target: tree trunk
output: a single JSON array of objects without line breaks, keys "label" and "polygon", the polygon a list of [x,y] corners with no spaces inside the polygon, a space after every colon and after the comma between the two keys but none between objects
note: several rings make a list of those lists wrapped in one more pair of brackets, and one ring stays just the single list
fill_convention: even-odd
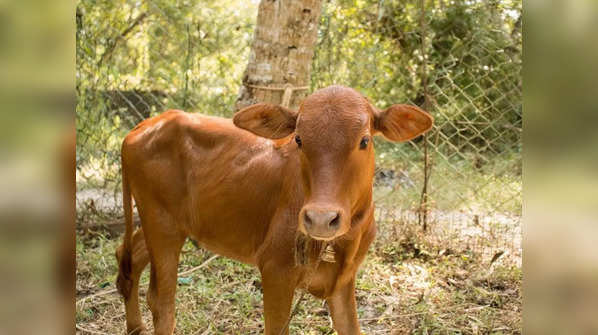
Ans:
[{"label": "tree trunk", "polygon": [[321,0],[262,0],[259,7],[256,30],[248,65],[243,77],[243,81],[235,107],[237,110],[259,102],[266,102],[276,104],[283,104],[284,88],[287,87],[287,104],[292,108],[296,108],[308,92],[311,65],[317,38],[318,27],[321,10]]}]

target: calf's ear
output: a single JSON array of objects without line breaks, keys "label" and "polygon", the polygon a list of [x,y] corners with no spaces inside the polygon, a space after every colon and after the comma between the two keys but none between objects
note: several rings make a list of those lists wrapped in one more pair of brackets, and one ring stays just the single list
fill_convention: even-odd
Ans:
[{"label": "calf's ear", "polygon": [[410,140],[428,131],[433,126],[433,117],[429,114],[416,106],[400,104],[391,106],[383,111],[375,110],[375,130],[381,132],[388,140],[401,142]]},{"label": "calf's ear", "polygon": [[259,103],[242,109],[233,116],[233,123],[238,127],[247,130],[259,136],[267,138],[276,139],[285,137],[294,132],[297,118],[297,112],[281,106],[263,103]]}]

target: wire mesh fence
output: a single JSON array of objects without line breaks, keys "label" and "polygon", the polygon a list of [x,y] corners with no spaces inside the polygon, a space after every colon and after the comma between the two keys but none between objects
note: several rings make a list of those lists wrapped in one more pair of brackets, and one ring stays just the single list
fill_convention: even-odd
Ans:
[{"label": "wire mesh fence", "polygon": [[[403,144],[392,144],[376,138],[377,166],[375,184],[376,218],[382,227],[414,228],[441,241],[449,249],[468,249],[492,256],[504,252],[521,256],[521,149],[522,112],[521,71],[521,3],[517,1],[446,1],[442,0],[376,1],[354,1],[332,0],[324,2],[312,70],[311,91],[334,83],[357,88],[381,109],[395,103],[411,103],[423,107],[435,117],[435,127],[427,135]],[[120,216],[120,144],[124,135],[140,121],[170,108],[230,117],[249,55],[258,3],[238,0],[196,2],[151,0],[144,2],[129,1],[109,2],[80,2],[77,7],[77,211],[79,225]]]}]

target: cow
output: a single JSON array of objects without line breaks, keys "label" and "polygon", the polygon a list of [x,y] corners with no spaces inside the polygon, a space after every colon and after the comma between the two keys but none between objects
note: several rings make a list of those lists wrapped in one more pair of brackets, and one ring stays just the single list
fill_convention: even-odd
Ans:
[{"label": "cow", "polygon": [[[121,152],[124,214],[126,225],[123,244],[116,251],[119,267],[117,286],[125,302],[127,332],[131,334],[147,332],[141,319],[138,297],[139,277],[146,265],[151,262],[150,283],[146,298],[152,313],[155,334],[173,334],[175,326],[175,295],[180,251],[187,238],[191,238],[207,250],[258,267],[262,279],[265,334],[288,334],[288,326],[295,289],[302,288],[327,302],[335,329],[340,335],[360,334],[356,309],[355,286],[356,272],[376,234],[372,196],[375,158],[372,136],[380,134],[391,141],[409,141],[432,128],[433,119],[428,113],[415,106],[399,104],[380,111],[355,89],[339,86],[331,86],[317,91],[304,99],[297,111],[276,105],[261,103],[244,108],[235,114],[232,120],[172,110],[139,123],[124,139]],[[133,232],[132,203],[134,198],[142,226]]]}]

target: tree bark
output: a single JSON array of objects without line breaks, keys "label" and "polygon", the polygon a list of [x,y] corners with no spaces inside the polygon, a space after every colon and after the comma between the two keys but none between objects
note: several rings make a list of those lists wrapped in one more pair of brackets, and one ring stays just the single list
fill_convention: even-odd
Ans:
[{"label": "tree bark", "polygon": [[[257,22],[252,49],[235,107],[237,110],[259,102],[266,102],[276,104],[283,104],[284,86],[296,88],[309,86],[311,64],[317,39],[318,25],[321,12],[321,0],[262,0],[259,6]],[[296,108],[309,91],[305,89],[293,89],[290,98],[289,107]]]}]

